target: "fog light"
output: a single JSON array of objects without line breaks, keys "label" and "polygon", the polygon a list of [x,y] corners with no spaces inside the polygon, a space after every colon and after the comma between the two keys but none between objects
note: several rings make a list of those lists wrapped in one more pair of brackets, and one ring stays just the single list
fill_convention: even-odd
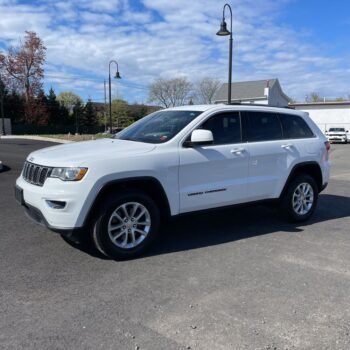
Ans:
[{"label": "fog light", "polygon": [[50,208],[55,209],[62,209],[66,206],[66,202],[62,201],[48,200],[46,200],[46,202]]}]

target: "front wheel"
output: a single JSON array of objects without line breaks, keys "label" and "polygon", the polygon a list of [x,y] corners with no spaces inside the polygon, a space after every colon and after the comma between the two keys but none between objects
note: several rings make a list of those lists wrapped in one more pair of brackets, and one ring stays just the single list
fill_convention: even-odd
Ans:
[{"label": "front wheel", "polygon": [[299,175],[289,184],[285,193],[282,199],[282,210],[284,215],[286,215],[289,220],[295,222],[301,222],[305,221],[309,219],[313,213],[316,207],[318,198],[318,190],[317,185],[315,181],[311,176],[307,175]]},{"label": "front wheel", "polygon": [[131,190],[123,190],[107,198],[103,203],[97,216],[94,221],[92,236],[95,247],[102,253],[117,260],[130,259],[142,254],[155,238],[159,228],[160,217],[158,208],[154,201],[149,196],[142,192]]}]

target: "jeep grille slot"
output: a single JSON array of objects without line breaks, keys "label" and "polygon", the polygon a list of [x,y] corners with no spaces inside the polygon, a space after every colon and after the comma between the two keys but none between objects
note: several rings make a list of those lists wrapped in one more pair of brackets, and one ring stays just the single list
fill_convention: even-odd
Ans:
[{"label": "jeep grille slot", "polygon": [[31,163],[26,161],[24,164],[24,167],[22,173],[24,180],[34,185],[41,186],[43,186],[47,178],[50,174],[52,170],[52,168],[46,167]]}]

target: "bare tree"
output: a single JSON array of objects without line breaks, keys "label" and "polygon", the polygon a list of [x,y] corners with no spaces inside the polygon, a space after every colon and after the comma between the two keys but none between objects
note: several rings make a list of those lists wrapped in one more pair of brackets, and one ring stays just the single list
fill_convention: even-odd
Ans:
[{"label": "bare tree", "polygon": [[157,102],[166,108],[173,106],[177,106],[184,105],[188,99],[192,90],[192,83],[185,78],[176,78],[172,79],[159,79],[150,84],[149,91],[149,102]]},{"label": "bare tree", "polygon": [[43,106],[37,98],[42,92],[42,80],[44,76],[43,66],[45,62],[46,52],[46,48],[43,44],[41,38],[37,36],[35,32],[29,31],[25,31],[24,43],[20,42],[20,44],[17,48],[10,47],[6,55],[0,52],[0,67],[4,77],[8,82],[6,85],[6,89],[24,93],[25,99],[24,113],[26,122],[35,122],[39,114],[42,114],[42,108]]},{"label": "bare tree", "polygon": [[25,92],[24,93],[27,104],[32,97],[37,95],[42,90],[42,80],[44,76],[43,64],[45,63],[46,52],[46,48],[43,44],[42,40],[37,36],[35,32],[27,31],[25,33],[24,43],[21,42],[18,48],[10,47],[7,55],[0,54],[0,63],[4,68],[6,73],[12,82],[12,89],[14,86],[17,90]]},{"label": "bare tree", "polygon": [[206,77],[199,81],[196,85],[195,91],[198,99],[199,99],[200,103],[209,104],[213,103],[213,97],[220,87],[221,84],[220,80],[208,77]]},{"label": "bare tree", "polygon": [[320,93],[314,92],[309,93],[311,94],[306,95],[305,100],[305,102],[311,103],[314,102],[322,102],[323,100],[319,94]]}]

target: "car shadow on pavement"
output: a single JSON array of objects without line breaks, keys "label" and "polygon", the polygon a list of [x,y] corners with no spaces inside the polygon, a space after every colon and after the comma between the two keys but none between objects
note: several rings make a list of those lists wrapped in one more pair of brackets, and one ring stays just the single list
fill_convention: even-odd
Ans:
[{"label": "car shadow on pavement", "polygon": [[80,233],[79,238],[79,242],[72,240],[71,239],[64,236],[61,236],[64,241],[72,247],[77,249],[93,257],[98,258],[104,260],[109,260],[111,259],[107,257],[101,253],[95,248],[90,240],[90,237],[89,232],[85,231]]},{"label": "car shadow on pavement", "polygon": [[[312,218],[308,221],[304,223],[288,223],[279,213],[277,209],[267,206],[258,205],[254,206],[236,207],[217,210],[209,212],[192,214],[178,217],[165,224],[160,233],[160,237],[148,251],[142,257],[146,257],[212,246],[272,233],[281,231],[288,233],[302,232],[307,226],[317,223],[350,216],[350,197],[346,197],[326,194],[319,196],[318,206]],[[105,259],[102,255],[96,252],[89,243],[85,240],[78,244],[65,240],[72,246],[94,257]]]},{"label": "car shadow on pavement", "polygon": [[172,222],[161,231],[161,237],[155,244],[145,255],[150,256],[194,249],[226,243],[281,231],[287,233],[302,232],[307,226],[317,223],[350,216],[350,197],[346,197],[326,194],[320,195],[317,209],[313,216],[309,221],[302,223],[289,223],[281,216],[277,209],[265,206],[259,206],[241,207],[218,210],[210,213],[193,214],[180,217]]},{"label": "car shadow on pavement", "polygon": [[1,167],[0,169],[0,173],[3,173],[11,170],[11,168],[5,165],[3,165],[1,170]]}]

